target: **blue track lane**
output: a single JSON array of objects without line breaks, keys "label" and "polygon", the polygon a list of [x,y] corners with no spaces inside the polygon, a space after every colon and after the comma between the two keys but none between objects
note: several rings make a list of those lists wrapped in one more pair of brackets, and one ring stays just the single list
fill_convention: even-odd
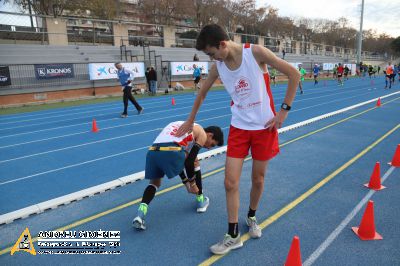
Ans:
[{"label": "blue track lane", "polygon": [[[112,264],[129,265],[196,265],[212,257],[207,248],[221,239],[227,228],[223,181],[224,175],[223,167],[225,156],[221,155],[202,161],[205,194],[210,197],[211,203],[206,213],[198,215],[195,211],[194,197],[181,187],[156,196],[150,206],[147,221],[148,230],[141,232],[134,231],[130,224],[138,205],[136,204],[69,228],[71,230],[121,230],[121,255],[42,255],[32,256],[22,251],[12,256],[8,254],[0,256],[0,264],[5,265],[108,265]],[[285,133],[280,135],[281,154],[271,161],[267,173],[264,196],[261,200],[257,216],[260,223],[275,215],[316,184],[348,162],[400,123],[400,95],[386,98],[381,108],[369,110],[373,105],[361,107]],[[300,236],[303,263],[337,227],[369,191],[362,185],[368,181],[376,161],[381,161],[382,176],[390,167],[385,163],[390,161],[400,138],[400,127],[346,168],[336,174],[334,178],[265,228],[261,239],[245,241],[243,248],[236,250],[216,261],[216,265],[282,265],[285,261],[293,235]],[[400,216],[398,209],[400,182],[400,169],[396,168],[383,184],[388,188],[374,194],[371,198],[375,203],[375,219],[377,230],[385,240],[361,242],[351,230],[351,226],[358,226],[365,206],[316,260],[314,265],[399,265],[400,259],[398,240],[400,236],[399,226]],[[75,222],[140,198],[148,182],[140,181],[114,190],[0,227],[0,245],[2,250],[14,244],[21,232],[28,226],[33,237],[41,230],[52,230]],[[334,88],[328,92],[311,88],[302,96],[297,96],[294,112],[290,114],[292,123],[382,95],[387,91],[371,92],[368,98],[356,93],[357,87],[348,90],[347,97],[359,95],[353,102],[347,102],[344,96],[331,96],[330,101],[339,100],[332,107],[328,104],[315,108],[299,110],[322,102],[322,98],[314,99],[310,98],[342,92],[347,88]],[[240,186],[241,195],[240,218],[240,231],[245,234],[246,228],[243,222],[249,203],[250,174],[252,161],[248,160],[244,165]],[[110,168],[110,176],[121,167],[117,159],[113,165],[111,159],[107,159],[107,166],[103,162],[98,164],[101,170],[90,170],[96,163],[89,164],[85,167],[78,167],[80,176],[79,182],[85,182],[84,173],[104,176]],[[62,193],[62,186],[55,184],[55,177],[46,179],[46,174],[39,180],[47,180],[42,191],[47,196],[53,188]],[[139,163],[135,153],[118,158],[132,167]],[[33,193],[26,183],[37,179],[30,178],[18,184],[32,197]],[[161,191],[179,183],[179,178],[164,181]],[[210,121],[227,127],[229,123],[229,117]],[[207,101],[211,101],[214,97],[223,96],[223,92],[213,92]],[[75,150],[74,158],[60,157],[76,160],[90,154],[80,155]],[[110,147],[127,144],[110,141]],[[105,149],[103,156],[118,152]],[[57,176],[57,183],[62,181],[61,170]],[[273,90],[279,100],[280,88]],[[8,191],[16,199],[25,198]],[[121,125],[130,120],[117,120]],[[210,175],[206,173],[216,169],[216,173]],[[7,200],[7,205],[14,205],[12,201]],[[131,119],[144,119],[143,115]],[[213,112],[208,118],[219,115]],[[141,143],[135,147],[150,145]],[[311,110],[308,117],[305,110]],[[350,120],[342,121],[354,115]]]},{"label": "blue track lane", "polygon": [[[177,106],[171,106],[171,96],[144,99],[141,101],[146,110],[144,115],[136,116],[134,111],[130,111],[130,117],[126,119],[117,118],[121,108],[121,102],[114,102],[59,109],[0,117],[0,204],[0,213],[5,213],[96,185],[143,170],[146,150],[163,126],[172,121],[185,119],[190,111],[195,96],[187,95],[174,96]],[[348,80],[344,87],[338,87],[334,81],[329,81],[327,86],[320,85],[315,88],[312,83],[305,83],[305,95],[298,95],[285,125],[289,125],[313,117],[399,90],[397,85],[391,90],[385,90],[371,86],[369,80]],[[222,126],[226,135],[230,121],[229,97],[224,90],[210,92],[197,117],[197,121],[204,126],[215,125]],[[284,96],[285,85],[279,85],[273,89],[276,106],[280,105]],[[90,132],[92,118],[96,118],[101,132],[95,134]],[[14,204],[3,204],[11,200]],[[19,195],[25,195],[23,201]]]}]

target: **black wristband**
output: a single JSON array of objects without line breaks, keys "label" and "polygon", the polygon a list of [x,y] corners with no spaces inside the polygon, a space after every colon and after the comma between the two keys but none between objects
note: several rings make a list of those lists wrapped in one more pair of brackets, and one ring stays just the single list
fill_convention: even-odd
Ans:
[{"label": "black wristband", "polygon": [[291,106],[287,105],[289,104],[283,103],[281,105],[281,109],[288,111],[291,109]]}]

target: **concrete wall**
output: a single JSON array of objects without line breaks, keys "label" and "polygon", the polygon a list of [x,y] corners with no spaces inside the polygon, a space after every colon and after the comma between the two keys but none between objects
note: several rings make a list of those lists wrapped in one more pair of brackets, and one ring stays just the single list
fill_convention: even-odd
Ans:
[{"label": "concrete wall", "polygon": [[59,18],[51,18],[47,17],[46,20],[46,25],[48,33],[48,39],[49,45],[68,45],[68,40],[67,31],[66,20]]},{"label": "concrete wall", "polygon": [[175,38],[176,28],[173,26],[164,26],[163,29],[164,47],[172,47],[176,45],[176,36]]},{"label": "concrete wall", "polygon": [[[127,45],[128,44],[128,40],[127,42],[129,36],[128,33],[128,25],[119,23],[113,23],[113,40],[114,46],[119,46],[123,44],[123,43]],[[122,41],[123,40],[125,41]]]}]

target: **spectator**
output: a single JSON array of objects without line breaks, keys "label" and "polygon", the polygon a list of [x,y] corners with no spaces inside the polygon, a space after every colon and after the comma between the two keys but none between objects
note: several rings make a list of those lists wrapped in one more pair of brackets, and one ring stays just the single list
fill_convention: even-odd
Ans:
[{"label": "spectator", "polygon": [[155,67],[151,67],[148,76],[149,76],[150,86],[150,92],[152,96],[156,95],[157,87],[157,74],[154,68]]},{"label": "spectator", "polygon": [[200,68],[195,64],[193,64],[193,70],[194,86],[195,94],[196,94],[198,89],[200,89],[199,82],[201,78],[201,68]]},{"label": "spectator", "polygon": [[285,59],[285,55],[286,53],[284,49],[282,51],[282,59],[284,60]]},{"label": "spectator", "polygon": [[147,67],[145,74],[146,81],[147,85],[147,91],[150,93],[151,92],[150,81],[149,77],[150,67]]},{"label": "spectator", "polygon": [[193,59],[193,61],[199,61],[199,58],[197,54],[195,52]]}]

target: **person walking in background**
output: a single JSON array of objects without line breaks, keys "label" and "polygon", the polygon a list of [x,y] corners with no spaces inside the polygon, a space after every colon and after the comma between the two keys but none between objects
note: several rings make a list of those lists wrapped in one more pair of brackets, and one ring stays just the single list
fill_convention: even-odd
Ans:
[{"label": "person walking in background", "polygon": [[[263,232],[257,222],[256,213],[264,188],[264,180],[268,162],[279,153],[278,130],[286,119],[288,112],[296,94],[296,89],[300,76],[297,70],[287,62],[276,56],[273,52],[261,45],[246,44],[242,45],[232,41],[224,29],[215,23],[204,27],[197,38],[196,49],[204,52],[216,62],[210,69],[208,77],[204,82],[197,96],[188,119],[181,126],[176,133],[177,138],[192,130],[196,115],[213,83],[220,78],[231,97],[231,107],[232,117],[228,140],[227,153],[225,165],[225,186],[228,220],[228,232],[221,241],[209,248],[213,254],[225,254],[231,250],[242,247],[243,243],[240,236],[238,221],[240,199],[239,194],[239,186],[243,164],[250,149],[253,161],[252,166],[250,200],[249,209],[245,218],[251,238],[260,238]],[[271,66],[288,77],[288,88],[279,112],[275,112],[270,85],[268,81],[269,77],[267,65]]]},{"label": "person walking in background", "polygon": [[282,59],[284,60],[285,59],[285,55],[286,53],[284,49],[282,51]]},{"label": "person walking in background", "polygon": [[348,75],[350,71],[350,70],[347,65],[345,65],[344,70],[344,77],[347,81],[348,79]]},{"label": "person walking in background", "polygon": [[336,63],[333,69],[333,80],[336,80],[337,78],[337,71],[338,65],[337,67]]},{"label": "person walking in background", "polygon": [[392,67],[391,63],[390,61],[386,67],[384,72],[386,73],[386,78],[385,82],[386,82],[385,88],[386,90],[389,82],[389,89],[391,89],[392,83],[393,69],[393,65]]},{"label": "person walking in background", "polygon": [[300,73],[300,80],[298,84],[298,85],[300,89],[300,94],[304,94],[303,93],[302,83],[304,82],[306,73],[307,73],[305,69],[302,66],[302,64],[299,64],[298,67],[298,69]]},{"label": "person walking in background", "polygon": [[314,84],[314,86],[318,84],[318,77],[320,69],[318,65],[319,64],[315,64],[313,68]]},{"label": "person walking in background", "polygon": [[149,73],[150,88],[151,95],[156,95],[157,87],[157,74],[154,68],[155,67],[151,67]]},{"label": "person walking in background", "polygon": [[200,90],[199,84],[201,77],[201,68],[200,68],[195,64],[193,64],[193,73],[192,75],[194,79],[194,87],[195,93],[196,95],[199,88]]},{"label": "person walking in background", "polygon": [[123,99],[124,109],[121,115],[121,118],[125,118],[129,115],[127,114],[128,104],[128,99],[134,105],[138,112],[138,114],[141,114],[144,110],[144,108],[139,105],[135,99],[132,94],[132,82],[134,78],[134,73],[130,70],[123,67],[121,63],[115,63],[115,67],[117,68],[117,74],[119,81],[122,86],[123,95]]},{"label": "person walking in background", "polygon": [[149,77],[150,67],[147,67],[145,74],[146,81],[147,87],[147,91],[150,95],[151,92],[150,81]]},{"label": "person walking in background", "polygon": [[270,77],[273,82],[274,86],[276,86],[276,78],[277,72],[275,68],[272,68],[270,73]]},{"label": "person walking in background", "polygon": [[344,68],[341,63],[339,63],[337,69],[337,77],[338,85],[343,86],[344,84],[342,79],[344,71]]}]

